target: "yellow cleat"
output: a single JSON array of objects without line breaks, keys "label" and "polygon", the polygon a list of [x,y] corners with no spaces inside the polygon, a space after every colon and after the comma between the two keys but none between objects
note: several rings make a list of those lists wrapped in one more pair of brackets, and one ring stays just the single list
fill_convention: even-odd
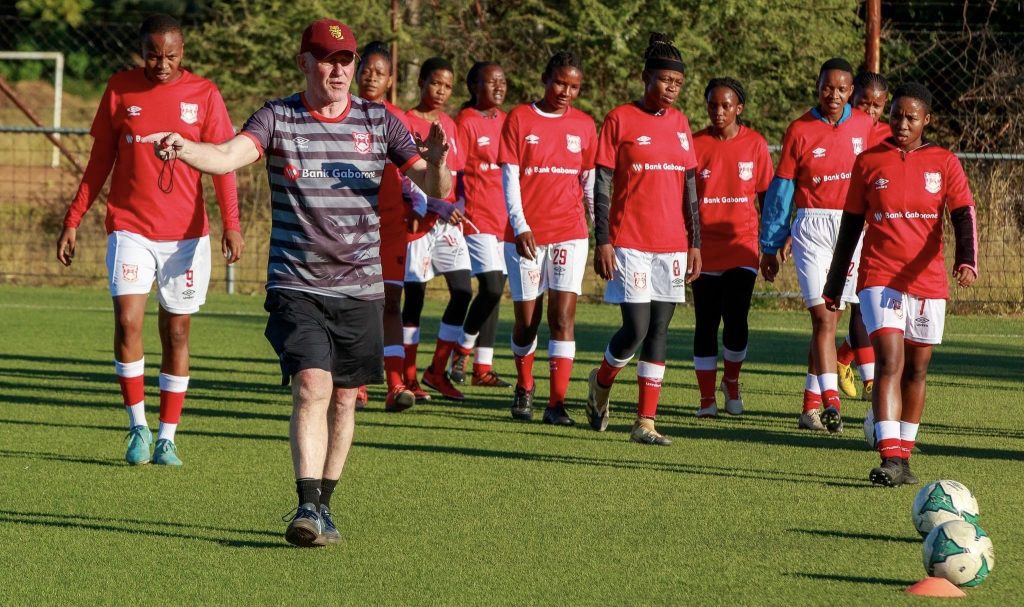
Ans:
[{"label": "yellow cleat", "polygon": [[861,398],[865,401],[870,402],[872,401],[873,388],[874,380],[870,380],[864,383],[864,387]]},{"label": "yellow cleat", "polygon": [[655,428],[653,419],[640,418],[636,420],[630,434],[630,439],[634,442],[653,445],[664,446],[671,446],[672,440],[667,437],[660,434]]},{"label": "yellow cleat", "polygon": [[837,361],[838,386],[845,395],[851,397],[856,397],[857,393],[855,381],[855,375],[851,365],[846,365]]}]

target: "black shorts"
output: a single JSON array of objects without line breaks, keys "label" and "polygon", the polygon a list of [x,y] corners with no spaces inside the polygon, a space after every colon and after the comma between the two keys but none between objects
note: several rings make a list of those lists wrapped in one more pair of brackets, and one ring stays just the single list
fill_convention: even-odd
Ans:
[{"label": "black shorts", "polygon": [[314,368],[332,372],[334,386],[342,388],[353,388],[368,384],[383,383],[383,355],[382,300],[367,301],[344,297],[331,297],[289,289],[268,289],[264,307],[269,313],[265,335],[279,357],[282,374],[282,385],[288,385],[291,376],[301,370]]}]

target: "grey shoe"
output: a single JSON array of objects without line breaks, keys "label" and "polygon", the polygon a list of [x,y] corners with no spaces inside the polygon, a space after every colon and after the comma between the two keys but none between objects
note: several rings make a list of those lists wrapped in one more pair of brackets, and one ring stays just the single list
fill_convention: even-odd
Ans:
[{"label": "grey shoe", "polygon": [[600,385],[597,379],[599,369],[593,369],[589,375],[588,382],[588,390],[587,403],[585,409],[587,418],[592,429],[602,432],[608,428],[609,418],[610,387],[607,388]]},{"label": "grey shoe", "polygon": [[319,505],[319,514],[321,522],[321,532],[315,541],[316,545],[323,546],[340,543],[341,541],[341,536],[334,523],[329,508],[323,505]]},{"label": "grey shoe", "polygon": [[630,433],[630,440],[637,443],[664,446],[669,446],[673,443],[671,439],[658,433],[652,419],[641,418],[636,420]]},{"label": "grey shoe", "polygon": [[821,413],[820,409],[815,409],[803,412],[800,416],[798,424],[798,429],[803,429],[818,432],[825,432],[827,430],[821,420]]},{"label": "grey shoe", "polygon": [[285,538],[290,544],[301,547],[312,547],[320,545],[317,541],[323,531],[322,523],[316,506],[312,503],[304,503],[297,508],[294,515],[290,521],[285,534]]}]

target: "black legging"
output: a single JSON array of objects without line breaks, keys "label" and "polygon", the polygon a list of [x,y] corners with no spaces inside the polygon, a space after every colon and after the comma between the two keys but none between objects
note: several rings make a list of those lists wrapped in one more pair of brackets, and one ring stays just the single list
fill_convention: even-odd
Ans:
[{"label": "black legging", "polygon": [[641,359],[652,362],[664,362],[667,356],[667,333],[675,308],[675,303],[653,301],[649,303],[625,303],[620,305],[623,321],[622,326],[612,337],[609,343],[609,350],[612,356],[621,360],[631,358],[642,345]]},{"label": "black legging", "polygon": [[[449,301],[442,317],[442,322],[449,325],[462,326],[472,297],[471,276],[469,270],[460,270],[443,274],[449,290]],[[425,298],[426,283],[420,282],[404,282],[405,300],[402,312],[402,321],[404,326],[419,326]]]},{"label": "black legging", "polygon": [[695,325],[693,353],[695,357],[710,357],[718,355],[718,330],[720,322],[724,321],[722,336],[722,343],[726,349],[737,352],[742,351],[747,347],[749,334],[747,318],[757,274],[742,268],[733,268],[718,276],[703,274],[692,283],[695,314],[696,320]]},{"label": "black legging", "polygon": [[476,274],[478,285],[478,293],[470,305],[464,324],[464,334],[479,334],[476,344],[482,347],[494,347],[497,329],[499,304],[501,299],[506,275],[499,271]]}]

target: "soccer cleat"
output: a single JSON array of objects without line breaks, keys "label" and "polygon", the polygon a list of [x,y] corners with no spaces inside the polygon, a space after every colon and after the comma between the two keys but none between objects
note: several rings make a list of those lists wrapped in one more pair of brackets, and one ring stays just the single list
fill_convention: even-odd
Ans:
[{"label": "soccer cleat", "polygon": [[595,368],[590,373],[588,379],[588,393],[585,411],[590,427],[596,431],[602,432],[606,430],[609,422],[609,413],[610,387],[605,387],[600,385],[597,378],[599,370]]},{"label": "soccer cleat", "polygon": [[320,545],[317,541],[323,531],[322,523],[316,507],[313,503],[304,503],[298,507],[290,521],[285,534],[285,538],[288,543],[300,547],[312,547]]},{"label": "soccer cleat", "polygon": [[910,468],[909,459],[902,459],[903,481],[902,479],[903,484],[910,485],[915,485],[919,483],[919,478],[914,475]]},{"label": "soccer cleat", "polygon": [[413,393],[416,402],[432,400],[429,393],[422,389],[417,380],[414,380],[410,383],[406,384],[406,389]]},{"label": "soccer cleat", "polygon": [[149,463],[151,459],[150,452],[150,447],[152,443],[152,433],[148,427],[144,425],[138,425],[130,428],[126,438],[128,442],[125,458],[130,465],[140,465]]},{"label": "soccer cleat", "polygon": [[820,409],[813,409],[808,411],[804,411],[800,416],[798,424],[798,429],[804,429],[819,432],[825,432],[826,428],[822,423],[820,415],[821,415]]},{"label": "soccer cleat", "polygon": [[872,400],[873,389],[874,381],[870,380],[864,383],[864,387],[861,396],[862,400],[869,402],[873,401]]},{"label": "soccer cleat", "polygon": [[329,508],[323,505],[319,505],[319,515],[321,523],[321,532],[314,541],[317,546],[324,546],[341,543],[341,536],[333,521]]},{"label": "soccer cleat", "polygon": [[512,387],[512,384],[502,379],[492,370],[482,374],[473,374],[471,382],[473,386],[478,386],[498,388],[507,388]]},{"label": "soccer cleat", "polygon": [[828,406],[820,415],[820,421],[827,431],[831,433],[842,433],[844,426],[839,409],[833,406]]},{"label": "soccer cleat", "polygon": [[390,389],[386,397],[385,404],[385,411],[393,413],[401,412],[407,410],[415,404],[416,398],[413,392],[408,389],[405,385],[399,384]]},{"label": "soccer cleat", "polygon": [[458,401],[464,400],[464,396],[461,391],[454,387],[447,372],[439,374],[434,372],[429,367],[424,373],[422,381],[423,384],[437,391],[443,396],[449,400]]},{"label": "soccer cleat", "polygon": [[881,465],[871,470],[869,477],[870,481],[875,484],[890,487],[897,487],[904,483],[903,463],[901,458],[895,457],[892,457],[883,459]]},{"label": "soccer cleat", "polygon": [[533,415],[533,406],[534,388],[527,390],[517,385],[515,388],[513,403],[511,407],[511,414],[513,419],[521,421],[532,421]]},{"label": "soccer cleat", "polygon": [[855,375],[851,365],[844,364],[837,361],[838,387],[846,396],[853,397],[857,396],[855,379]]},{"label": "soccer cleat", "polygon": [[183,463],[177,455],[175,443],[168,439],[161,439],[156,442],[155,451],[152,460],[153,464],[158,465],[181,466]]},{"label": "soccer cleat", "polygon": [[569,416],[564,406],[564,403],[559,403],[554,407],[549,407],[545,409],[542,421],[546,424],[564,426],[572,426],[576,423]]},{"label": "soccer cleat", "polygon": [[706,406],[700,406],[697,410],[695,415],[699,418],[716,418],[718,415],[718,410],[716,402]]},{"label": "soccer cleat", "polygon": [[465,368],[468,355],[460,353],[457,349],[452,352],[451,357],[450,371],[449,375],[452,381],[459,384],[464,384],[466,375]]},{"label": "soccer cleat", "polygon": [[672,440],[656,431],[653,419],[641,418],[636,420],[630,433],[630,440],[636,443],[664,446],[671,446]]},{"label": "soccer cleat", "polygon": [[355,407],[358,411],[364,409],[367,405],[369,398],[367,389],[368,388],[364,385],[358,387],[355,403]]},{"label": "soccer cleat", "polygon": [[[725,409],[728,414],[736,416],[742,414],[743,410],[743,404],[742,397],[740,393],[740,384],[738,380],[735,382],[728,382],[724,378],[720,384],[720,390],[725,400]],[[729,389],[729,383],[735,383],[735,399]]]}]

